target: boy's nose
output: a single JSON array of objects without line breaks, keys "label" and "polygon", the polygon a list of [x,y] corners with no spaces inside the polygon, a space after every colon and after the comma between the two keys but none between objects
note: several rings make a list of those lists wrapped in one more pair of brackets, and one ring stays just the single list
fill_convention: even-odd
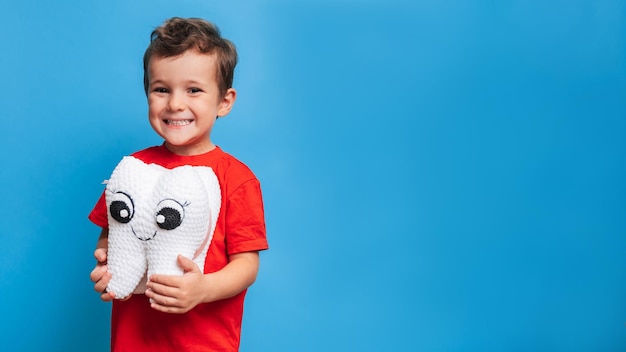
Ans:
[{"label": "boy's nose", "polygon": [[184,101],[180,95],[178,94],[172,93],[168,102],[168,108],[172,111],[180,111],[185,109],[185,106]]}]

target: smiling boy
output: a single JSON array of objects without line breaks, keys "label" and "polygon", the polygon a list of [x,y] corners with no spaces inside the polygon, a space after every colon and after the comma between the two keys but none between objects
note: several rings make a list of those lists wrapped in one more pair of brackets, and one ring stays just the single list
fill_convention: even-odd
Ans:
[{"label": "smiling boy", "polygon": [[105,196],[101,196],[88,218],[102,229],[94,254],[98,263],[90,276],[103,301],[113,301],[111,321],[111,351],[237,351],[239,347],[244,298],[248,287],[255,281],[259,264],[259,252],[268,248],[265,229],[263,205],[259,181],[248,167],[211,142],[211,132],[217,118],[227,115],[231,110],[237,96],[232,84],[237,55],[234,45],[220,36],[219,30],[212,24],[201,19],[171,18],[151,33],[151,41],[144,56],[144,84],[148,100],[150,124],[155,132],[165,140],[163,144],[136,152],[131,155],[147,164],[157,164],[169,169],[185,165],[211,167],[219,181],[221,196],[221,208],[203,267],[199,267],[189,258],[178,256],[178,264],[184,271],[183,276],[153,275],[149,277],[145,294],[135,294],[124,300],[115,299],[115,293],[105,290],[112,276],[107,270],[108,222]]},{"label": "smiling boy", "polygon": [[236,92],[233,88],[229,88],[222,92],[217,83],[217,55],[209,55],[200,53],[195,50],[188,50],[179,56],[173,57],[153,58],[149,60],[148,69],[148,88],[149,119],[152,127],[165,141],[167,149],[179,155],[191,155],[202,154],[215,148],[210,139],[210,133],[217,117],[228,115],[236,99]]}]

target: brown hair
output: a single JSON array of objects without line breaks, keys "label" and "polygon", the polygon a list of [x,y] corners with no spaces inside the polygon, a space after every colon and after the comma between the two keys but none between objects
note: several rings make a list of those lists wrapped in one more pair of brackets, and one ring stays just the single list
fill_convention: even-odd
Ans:
[{"label": "brown hair", "polygon": [[152,57],[158,57],[162,58],[178,56],[189,50],[196,50],[203,54],[217,54],[217,73],[218,87],[223,97],[227,90],[232,87],[234,72],[238,59],[236,48],[232,42],[221,37],[218,27],[208,21],[198,18],[186,18],[174,17],[167,20],[152,32],[150,38],[150,43],[143,56],[144,78],[144,88],[147,95],[149,87],[149,77],[148,70],[149,62]]}]

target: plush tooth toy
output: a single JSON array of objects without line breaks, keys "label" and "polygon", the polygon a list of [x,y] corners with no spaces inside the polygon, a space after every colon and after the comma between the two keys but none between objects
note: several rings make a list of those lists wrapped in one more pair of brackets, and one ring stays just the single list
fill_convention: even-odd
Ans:
[{"label": "plush tooth toy", "polygon": [[116,298],[122,299],[133,293],[144,293],[146,278],[153,274],[182,275],[184,271],[177,265],[177,256],[180,254],[191,259],[203,270],[206,254],[213,236],[221,204],[221,195],[219,183],[211,167],[183,166],[172,169],[167,169],[155,164],[147,164],[131,156],[127,156],[117,165],[107,183],[105,191],[109,227],[107,267],[112,276],[106,290],[115,293]]}]

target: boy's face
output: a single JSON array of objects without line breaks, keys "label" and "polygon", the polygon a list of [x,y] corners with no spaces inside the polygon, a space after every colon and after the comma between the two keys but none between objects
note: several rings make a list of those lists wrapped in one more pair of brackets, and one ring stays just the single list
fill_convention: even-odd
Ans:
[{"label": "boy's face", "polygon": [[151,58],[148,69],[149,77],[148,100],[150,125],[165,140],[166,146],[172,152],[182,155],[195,155],[205,153],[215,148],[210,139],[210,134],[217,116],[223,116],[229,113],[236,98],[236,93],[234,89],[229,89],[224,97],[220,96],[217,80],[217,68],[216,55],[203,54],[190,50],[180,56],[163,58],[157,57]]}]

